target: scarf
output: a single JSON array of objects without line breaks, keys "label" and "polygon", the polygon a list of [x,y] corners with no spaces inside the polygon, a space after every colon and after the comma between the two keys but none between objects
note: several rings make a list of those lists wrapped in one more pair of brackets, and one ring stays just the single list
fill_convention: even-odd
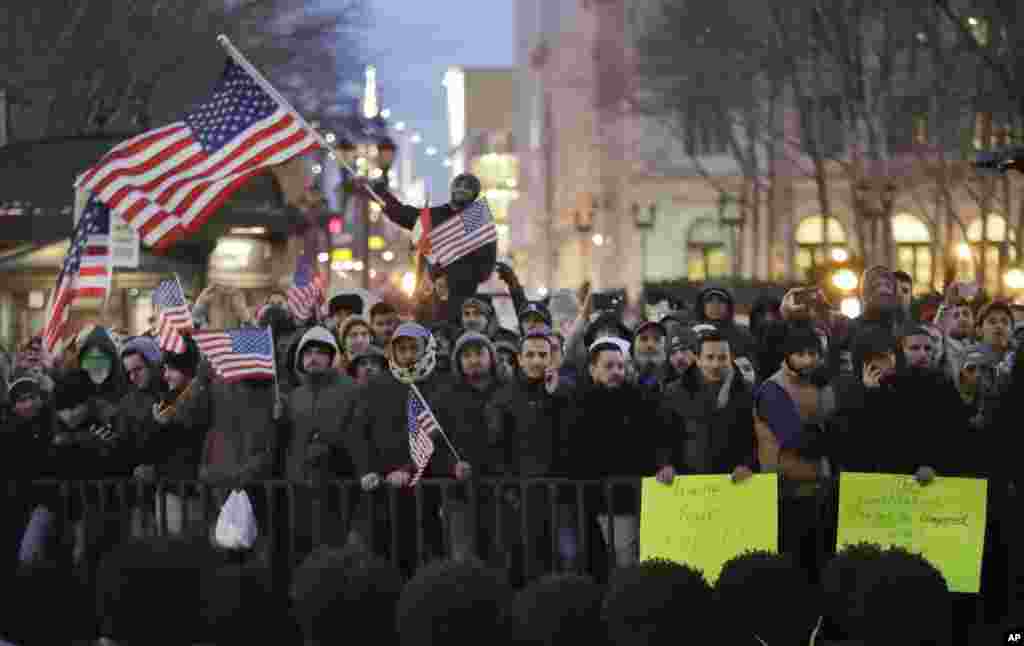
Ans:
[{"label": "scarf", "polygon": [[418,324],[403,324],[392,338],[409,337],[416,339],[420,349],[418,357],[414,365],[408,368],[401,367],[394,361],[394,343],[389,347],[388,360],[390,370],[395,379],[406,385],[422,382],[431,376],[437,364],[437,348],[436,340],[430,332]]}]

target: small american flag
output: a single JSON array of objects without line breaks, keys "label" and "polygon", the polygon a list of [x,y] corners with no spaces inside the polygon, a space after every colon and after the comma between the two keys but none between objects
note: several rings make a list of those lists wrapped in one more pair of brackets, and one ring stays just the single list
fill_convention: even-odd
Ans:
[{"label": "small american flag", "polygon": [[101,301],[106,298],[111,285],[112,249],[110,231],[110,212],[106,206],[90,196],[74,229],[69,249],[58,277],[55,289],[51,297],[46,326],[43,331],[43,343],[46,353],[56,353],[62,346],[72,306],[77,302],[88,300]]},{"label": "small american flag", "polygon": [[209,101],[188,113],[181,120],[136,136],[116,146],[93,167],[77,179],[76,186],[88,189],[137,231],[147,245],[163,250],[188,233],[196,232],[227,198],[254,175],[319,147],[313,134],[255,82],[254,78],[231,59]]},{"label": "small american flag", "polygon": [[226,382],[261,379],[273,379],[276,374],[272,338],[269,328],[248,328],[231,330],[196,332],[193,337],[202,353],[208,358],[218,375]]},{"label": "small american flag", "polygon": [[293,286],[288,289],[288,307],[296,321],[304,322],[312,318],[323,298],[323,291],[322,278],[319,272],[314,272],[313,256],[303,253],[297,260],[296,269],[293,280]]},{"label": "small american flag", "polygon": [[193,332],[192,314],[186,302],[178,281],[174,279],[167,279],[160,282],[153,295],[152,301],[154,305],[161,307],[157,330],[159,345],[162,350],[180,354],[186,351],[186,345],[182,334]]},{"label": "small american flag", "polygon": [[480,199],[429,232],[429,248],[428,259],[432,264],[443,268],[481,247],[497,241],[497,230],[490,210],[486,200]]},{"label": "small american flag", "polygon": [[410,454],[416,469],[414,476],[409,485],[414,487],[421,478],[434,451],[434,444],[431,438],[431,434],[440,429],[438,422],[427,404],[414,391],[410,390],[407,408]]}]

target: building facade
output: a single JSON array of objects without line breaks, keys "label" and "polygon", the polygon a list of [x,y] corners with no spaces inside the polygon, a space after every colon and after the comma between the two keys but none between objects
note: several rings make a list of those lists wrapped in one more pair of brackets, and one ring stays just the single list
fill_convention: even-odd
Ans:
[{"label": "building facade", "polygon": [[[541,292],[591,281],[596,287],[625,287],[635,294],[645,282],[676,279],[703,280],[734,277],[762,281],[802,281],[829,262],[854,256],[864,263],[881,262],[912,275],[918,293],[941,288],[950,278],[977,280],[992,294],[1012,295],[1003,278],[1018,262],[1022,184],[1015,177],[996,179],[982,199],[977,184],[967,178],[970,165],[950,154],[943,163],[948,182],[937,181],[934,141],[922,132],[942,128],[972,135],[974,147],[984,149],[993,142],[990,114],[965,115],[965,124],[937,123],[911,83],[895,99],[888,130],[890,155],[867,187],[851,181],[838,165],[826,165],[821,184],[814,179],[813,162],[799,143],[806,134],[796,100],[785,98],[772,127],[780,133],[771,143],[759,144],[756,193],[721,138],[716,138],[694,111],[682,135],[631,109],[630,99],[635,88],[636,40],[657,3],[647,0],[523,0],[516,5],[517,85],[513,134],[518,145],[519,195],[509,216],[521,225],[524,283]],[[833,126],[841,154],[853,154],[861,145]],[[886,217],[866,217],[874,211],[858,200],[878,200],[882,194],[889,203]]]},{"label": "building facade", "polygon": [[525,258],[521,252],[523,225],[516,216],[516,204],[520,197],[519,184],[521,173],[519,163],[520,143],[514,132],[514,121],[518,74],[514,68],[473,68],[453,67],[447,71],[444,81],[447,93],[450,150],[449,155],[451,179],[463,172],[472,173],[481,180],[482,191],[495,217],[498,233],[498,253],[501,258],[511,259],[517,267],[521,267]]}]

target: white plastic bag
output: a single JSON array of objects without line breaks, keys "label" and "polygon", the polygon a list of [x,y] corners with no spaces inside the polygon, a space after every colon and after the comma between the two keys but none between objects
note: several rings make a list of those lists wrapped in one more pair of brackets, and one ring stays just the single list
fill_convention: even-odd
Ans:
[{"label": "white plastic bag", "polygon": [[216,524],[214,538],[216,544],[223,548],[231,550],[247,550],[252,548],[258,536],[258,528],[253,508],[247,493],[243,490],[233,490],[223,505]]}]

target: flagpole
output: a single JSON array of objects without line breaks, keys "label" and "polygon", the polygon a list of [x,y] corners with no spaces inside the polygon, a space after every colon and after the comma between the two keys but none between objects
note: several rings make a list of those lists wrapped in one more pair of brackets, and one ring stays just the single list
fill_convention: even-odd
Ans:
[{"label": "flagpole", "polygon": [[[256,83],[295,118],[299,124],[309,131],[324,149],[328,151],[328,158],[341,164],[354,176],[358,175],[348,164],[345,160],[335,153],[331,142],[317,130],[312,127],[295,109],[245,57],[233,44],[226,35],[222,34],[217,37],[217,41],[232,59],[248,73],[252,76]],[[384,200],[377,195],[369,184],[366,184],[365,189],[381,206],[385,205]]]},{"label": "flagpole", "polygon": [[267,330],[269,334],[271,343],[271,353],[274,371],[275,405],[280,401],[280,393],[279,382],[276,363],[276,348],[274,342],[273,328],[268,325]]},{"label": "flagpole", "polygon": [[[441,426],[438,422],[437,428],[458,463],[463,461],[460,455],[453,445]],[[423,406],[429,410],[429,406],[419,390],[415,383],[411,383],[410,385],[413,392],[423,405]]]}]

